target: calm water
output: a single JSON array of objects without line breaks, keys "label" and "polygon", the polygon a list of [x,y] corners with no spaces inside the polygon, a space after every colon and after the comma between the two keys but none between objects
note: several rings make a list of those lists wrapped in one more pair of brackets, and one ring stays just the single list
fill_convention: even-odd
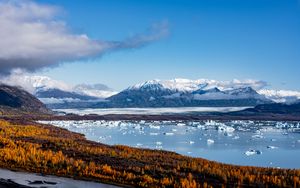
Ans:
[{"label": "calm water", "polygon": [[117,188],[117,186],[110,185],[93,182],[87,181],[74,180],[74,179],[60,177],[52,176],[42,176],[37,174],[24,172],[18,172],[2,169],[0,169],[0,178],[7,180],[10,180],[20,185],[22,185],[30,187],[35,187],[42,188],[40,187],[49,188]]},{"label": "calm water", "polygon": [[145,148],[160,149],[172,151],[185,155],[196,157],[200,157],[226,163],[242,165],[260,166],[290,168],[300,168],[300,122],[279,122],[259,121],[255,122],[251,121],[234,121],[222,122],[212,121],[190,122],[168,121],[151,121],[147,122],[143,121],[53,121],[49,122],[42,122],[69,129],[68,130],[85,134],[87,139],[112,145],[117,144],[127,145],[135,147]]}]

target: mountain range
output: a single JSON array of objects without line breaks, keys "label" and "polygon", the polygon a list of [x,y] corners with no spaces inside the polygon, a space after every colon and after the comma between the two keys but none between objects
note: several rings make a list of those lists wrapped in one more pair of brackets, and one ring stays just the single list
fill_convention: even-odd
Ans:
[{"label": "mountain range", "polygon": [[135,107],[174,107],[205,106],[209,107],[214,106],[222,107],[229,106],[255,106],[261,104],[267,104],[277,102],[285,102],[292,103],[300,98],[300,92],[292,91],[279,91],[262,89],[266,84],[259,81],[247,80],[242,82],[238,80],[228,81],[219,81],[203,79],[193,80],[184,79],[162,80],[151,80],[131,86],[119,92],[115,92],[107,86],[102,84],[82,84],[71,86],[62,82],[54,80],[48,77],[42,76],[28,76],[18,80],[19,85],[26,86],[31,89],[31,93],[37,97],[50,108],[92,108]]},{"label": "mountain range", "polygon": [[168,107],[213,106],[254,106],[258,104],[270,103],[271,101],[258,93],[250,87],[237,88],[233,88],[222,90],[216,87],[213,87],[207,83],[203,84],[204,83],[199,84],[198,87],[184,87],[177,83],[170,85],[166,85],[162,82],[157,80],[153,80],[132,86],[124,90],[117,94],[107,98],[107,103],[101,102],[97,103],[94,107],[162,107]]}]

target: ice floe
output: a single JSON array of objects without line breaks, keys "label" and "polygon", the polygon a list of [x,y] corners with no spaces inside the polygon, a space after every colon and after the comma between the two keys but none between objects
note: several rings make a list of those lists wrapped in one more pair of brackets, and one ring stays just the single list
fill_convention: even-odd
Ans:
[{"label": "ice floe", "polygon": [[192,141],[189,141],[189,144],[194,144],[196,142]]},{"label": "ice floe", "polygon": [[245,155],[249,156],[254,155],[259,155],[263,153],[259,150],[258,150],[251,149],[247,151],[246,150]]},{"label": "ice floe", "polygon": [[277,149],[279,147],[273,146],[267,146],[268,149]]},{"label": "ice floe", "polygon": [[[215,155],[214,152],[223,148],[227,156],[233,155],[228,152],[238,152],[242,158],[235,156],[232,158],[239,158],[240,161],[249,160],[257,160],[257,158],[248,158],[243,156],[258,155],[263,151],[265,155],[262,155],[258,158],[264,158],[272,155],[272,161],[278,166],[278,161],[275,153],[281,153],[286,151],[286,149],[290,149],[291,153],[298,153],[300,145],[300,133],[299,135],[300,126],[300,122],[294,122],[258,121],[243,121],[245,120],[231,121],[206,120],[200,121],[170,121],[134,120],[136,121],[122,120],[117,121],[109,120],[92,120],[70,121],[39,121],[39,123],[50,124],[76,132],[84,134],[87,139],[102,143],[111,145],[118,144],[154,149],[163,149],[176,152],[182,154],[188,154],[194,157],[201,157],[205,156],[204,151],[208,155]],[[222,161],[222,157],[217,157],[218,160]],[[262,164],[258,162],[258,165]]]},{"label": "ice floe", "polygon": [[207,139],[207,144],[209,145],[214,144],[215,141],[212,139]]}]

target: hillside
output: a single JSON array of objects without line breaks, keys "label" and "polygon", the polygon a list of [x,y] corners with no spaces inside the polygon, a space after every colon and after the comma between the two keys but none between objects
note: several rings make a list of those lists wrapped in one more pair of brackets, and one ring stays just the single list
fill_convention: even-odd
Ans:
[{"label": "hillside", "polygon": [[34,96],[28,92],[18,87],[9,86],[4,84],[0,84],[0,108],[1,114],[7,115],[14,114],[12,115],[21,114],[48,114],[52,112],[48,109],[47,109],[45,105]]},{"label": "hillside", "polygon": [[248,109],[244,111],[247,111],[257,113],[265,113],[282,114],[300,114],[300,102],[297,102],[292,104],[274,103],[270,104],[258,105],[254,108],[252,109]]}]

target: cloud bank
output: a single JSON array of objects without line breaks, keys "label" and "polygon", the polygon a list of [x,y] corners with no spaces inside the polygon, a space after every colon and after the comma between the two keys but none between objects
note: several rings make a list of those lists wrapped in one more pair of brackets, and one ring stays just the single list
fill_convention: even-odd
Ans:
[{"label": "cloud bank", "polygon": [[0,74],[8,74],[15,69],[20,69],[31,72],[47,67],[55,66],[63,62],[73,61],[88,58],[97,57],[107,52],[131,48],[138,48],[168,35],[168,23],[166,22],[155,24],[144,33],[136,35],[122,41],[114,41],[94,40],[90,38],[85,34],[75,34],[68,30],[67,24],[61,20],[56,19],[60,12],[60,8],[55,6],[40,4],[30,1],[0,1],[0,36],[1,40],[0,45]]}]

